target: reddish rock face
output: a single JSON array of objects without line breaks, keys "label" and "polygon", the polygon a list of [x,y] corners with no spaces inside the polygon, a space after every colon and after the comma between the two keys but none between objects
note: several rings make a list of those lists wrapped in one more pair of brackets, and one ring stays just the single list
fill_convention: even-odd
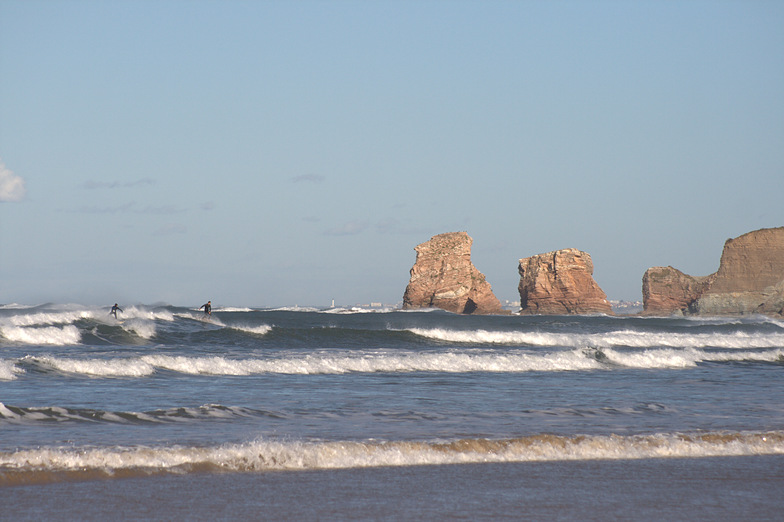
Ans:
[{"label": "reddish rock face", "polygon": [[764,314],[778,316],[784,315],[784,227],[753,231],[725,242],[718,272],[706,277],[692,277],[682,273],[671,267],[665,268],[658,267],[649,269],[643,277],[644,314],[666,315],[679,312],[686,312],[699,315],[725,315]]},{"label": "reddish rock face", "polygon": [[521,278],[518,288],[521,299],[521,314],[590,314],[599,313],[612,315],[612,310],[605,294],[593,278],[593,264],[589,254],[575,249],[566,249],[521,259],[518,268]]},{"label": "reddish rock face", "polygon": [[410,272],[410,281],[405,291],[403,302],[403,309],[438,308],[459,314],[500,314],[505,313],[485,277],[470,261],[472,238],[465,232],[438,234],[426,242],[414,247],[417,254],[416,261]]},{"label": "reddish rock face", "polygon": [[676,312],[686,312],[689,307],[703,292],[713,279],[713,276],[703,277],[692,277],[670,266],[668,267],[657,267],[649,268],[644,274],[642,291],[643,295],[644,313],[648,315],[669,315]]},{"label": "reddish rock face", "polygon": [[710,286],[707,292],[711,294],[737,292],[760,292],[784,280],[784,227],[757,230],[732,239],[728,239],[725,243],[715,281]]}]

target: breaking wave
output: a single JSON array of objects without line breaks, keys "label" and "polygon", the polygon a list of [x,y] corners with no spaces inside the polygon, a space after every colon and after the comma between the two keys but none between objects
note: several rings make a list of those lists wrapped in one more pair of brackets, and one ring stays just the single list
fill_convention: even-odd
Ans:
[{"label": "breaking wave", "polygon": [[639,352],[628,352],[612,349],[577,349],[544,353],[532,353],[519,350],[499,353],[479,350],[434,352],[380,351],[346,352],[338,353],[324,352],[263,358],[234,359],[222,356],[193,357],[155,354],[124,358],[100,359],[77,359],[49,356],[26,356],[18,361],[45,371],[55,371],[97,377],[145,377],[162,370],[194,375],[242,376],[258,374],[288,374],[303,375],[386,372],[392,373],[431,372],[457,373],[478,372],[506,372],[510,373],[560,371],[610,370],[616,367],[631,368],[689,368],[705,362],[739,362],[784,363],[784,350],[714,352],[693,349],[652,349]]},{"label": "breaking wave", "polygon": [[0,452],[0,484],[5,486],[26,483],[41,483],[68,478],[111,478],[166,473],[213,472],[263,472],[279,470],[305,470],[462,464],[471,463],[642,459],[718,457],[784,454],[784,431],[755,432],[661,433],[647,435],[563,436],[544,434],[502,440],[480,439],[463,439],[448,441],[356,441],[310,442],[263,440],[209,447],[174,446],[168,447],[48,447]]},{"label": "breaking wave", "polygon": [[229,328],[240,331],[260,335],[265,335],[272,330],[272,326],[266,325],[255,326],[245,325],[230,325]]},{"label": "breaking wave", "polygon": [[75,326],[71,325],[60,327],[55,326],[43,327],[1,326],[0,327],[0,336],[9,341],[27,344],[42,345],[65,345],[78,344],[81,340],[81,334]]},{"label": "breaking wave", "polygon": [[371,308],[355,307],[343,308],[345,307],[337,307],[324,310],[320,310],[319,313],[330,314],[356,314],[379,313],[389,313],[395,311],[395,309],[390,307]]},{"label": "breaking wave", "polygon": [[0,360],[0,381],[7,380],[5,381],[17,379],[17,374],[23,373],[23,370],[17,368],[14,363],[6,360]]},{"label": "breaking wave", "polygon": [[582,334],[527,331],[454,330],[439,328],[413,328],[408,331],[425,338],[450,342],[481,344],[505,344],[510,345],[584,347],[613,347],[620,346],[637,348],[654,347],[725,348],[729,349],[738,348],[742,349],[784,347],[784,334],[735,332],[731,333],[697,333],[651,332],[631,330],[622,330],[604,333]]}]

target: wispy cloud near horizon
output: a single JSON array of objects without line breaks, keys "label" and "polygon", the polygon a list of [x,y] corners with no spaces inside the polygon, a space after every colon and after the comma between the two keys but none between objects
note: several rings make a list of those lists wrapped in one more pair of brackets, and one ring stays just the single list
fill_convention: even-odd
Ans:
[{"label": "wispy cloud near horizon", "polygon": [[99,189],[107,189],[130,188],[148,185],[153,185],[157,182],[150,178],[142,178],[137,180],[125,182],[113,181],[100,181],[88,180],[80,184],[79,188],[90,190]]},{"label": "wispy cloud near horizon", "polygon": [[350,221],[339,226],[331,228],[325,231],[325,234],[331,236],[338,236],[355,235],[363,232],[367,227],[367,223],[355,220],[354,221]]},{"label": "wispy cloud near horizon", "polygon": [[401,234],[406,235],[421,234],[425,232],[425,229],[421,227],[411,226],[406,224],[395,218],[386,218],[377,222],[375,225],[377,232],[384,234]]},{"label": "wispy cloud near horizon", "polygon": [[178,223],[168,223],[161,227],[156,230],[152,235],[159,236],[163,236],[185,234],[187,233],[187,228],[185,225]]},{"label": "wispy cloud near horizon", "polygon": [[23,178],[17,175],[12,171],[6,167],[4,163],[0,159],[0,202],[14,202],[22,200],[26,193],[25,184]]},{"label": "wispy cloud near horizon", "polygon": [[140,214],[163,215],[168,215],[182,213],[188,210],[171,205],[153,206],[148,205],[143,208],[137,208],[136,202],[129,202],[120,205],[108,206],[82,206],[75,209],[67,209],[62,211],[70,213],[99,214],[108,214],[129,213]]}]

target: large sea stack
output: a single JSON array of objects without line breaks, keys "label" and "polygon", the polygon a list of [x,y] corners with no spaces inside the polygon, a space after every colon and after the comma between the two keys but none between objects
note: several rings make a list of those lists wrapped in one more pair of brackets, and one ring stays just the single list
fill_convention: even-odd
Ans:
[{"label": "large sea stack", "polygon": [[505,313],[485,277],[471,262],[471,248],[473,240],[465,231],[436,235],[426,242],[414,247],[417,254],[415,263],[410,272],[410,281],[404,293],[403,309],[438,308],[459,314],[500,314]]},{"label": "large sea stack", "polygon": [[671,267],[665,268],[657,267],[648,269],[643,277],[643,293],[644,313],[650,315],[690,314],[703,315],[732,315],[763,314],[777,316],[784,316],[784,227],[753,231],[725,242],[718,271],[706,277],[698,278],[685,275]]},{"label": "large sea stack", "polygon": [[589,253],[570,248],[520,259],[518,268],[520,279],[518,288],[521,300],[521,314],[546,314],[551,315],[574,314],[613,314],[612,309],[606,295],[593,278],[593,264]]}]

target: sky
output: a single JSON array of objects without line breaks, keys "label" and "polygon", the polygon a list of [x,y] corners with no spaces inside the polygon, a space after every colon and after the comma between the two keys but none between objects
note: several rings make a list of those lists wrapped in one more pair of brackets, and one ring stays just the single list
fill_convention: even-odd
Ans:
[{"label": "sky", "polygon": [[472,260],[501,300],[518,300],[518,259],[563,248],[578,248],[592,255],[595,279],[611,300],[641,300],[641,279],[647,267],[671,265],[695,277],[716,272],[725,240],[761,228],[784,226],[784,1],[408,1],[0,0],[0,303],[156,304],[234,306],[319,306],[401,302],[415,258],[414,247],[439,233],[465,231],[473,238]]}]

